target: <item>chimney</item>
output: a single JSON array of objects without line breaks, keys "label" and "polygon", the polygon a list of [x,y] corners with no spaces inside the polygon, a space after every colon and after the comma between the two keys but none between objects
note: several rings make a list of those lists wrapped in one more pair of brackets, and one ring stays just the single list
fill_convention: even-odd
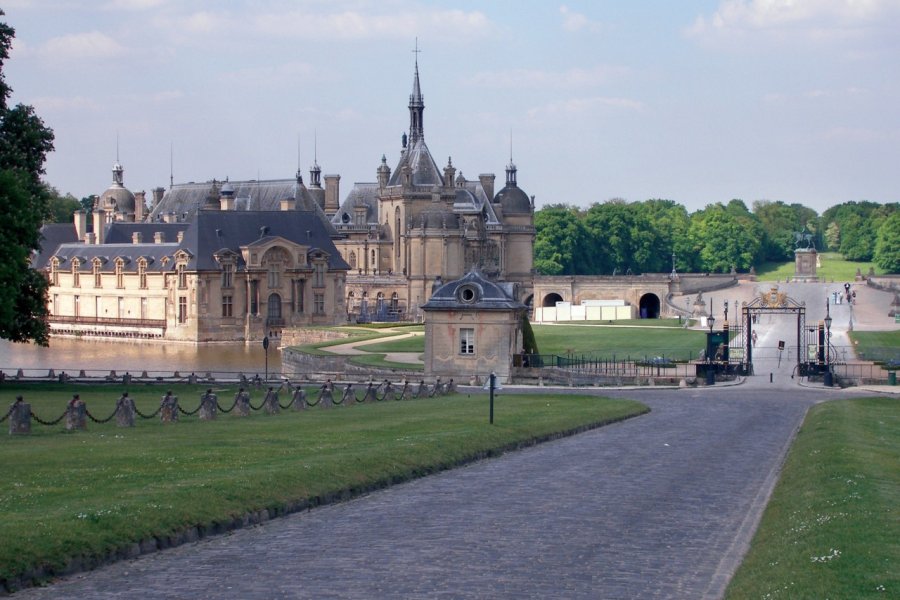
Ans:
[{"label": "chimney", "polygon": [[134,222],[140,222],[144,220],[146,205],[146,195],[145,191],[135,192],[135,203]]},{"label": "chimney", "polygon": [[220,210],[227,211],[234,210],[234,196],[220,196]]},{"label": "chimney", "polygon": [[183,231],[178,231],[177,236],[177,243],[182,243],[184,236],[184,231],[182,230]]},{"label": "chimney", "polygon": [[162,200],[165,192],[165,189],[162,187],[157,187],[152,190],[153,197],[152,204],[152,209],[156,209],[156,208]]},{"label": "chimney", "polygon": [[289,211],[295,209],[295,201],[290,198],[280,200],[280,211]]},{"label": "chimney", "polygon": [[154,233],[154,243],[156,244],[160,244],[165,243],[165,236],[164,232],[160,231],[158,231]]},{"label": "chimney", "polygon": [[84,241],[87,230],[87,215],[84,210],[79,210],[74,212],[74,223],[76,231],[76,236],[79,241]]},{"label": "chimney", "polygon": [[104,238],[105,216],[106,216],[104,211],[96,208],[93,213],[93,229],[95,236],[95,244],[103,244]]},{"label": "chimney", "polygon": [[85,234],[84,240],[85,244],[90,245],[94,245],[96,242],[96,235],[94,232],[90,232]]},{"label": "chimney", "polygon": [[482,186],[489,201],[493,201],[494,195],[494,190],[495,174],[479,174],[479,180]]},{"label": "chimney", "polygon": [[132,243],[135,244],[141,244],[142,242],[142,234],[140,231],[136,231],[132,233]]},{"label": "chimney", "polygon": [[164,214],[163,217],[163,222],[166,223],[171,223],[176,222],[176,217],[175,213],[170,211],[170,212]]},{"label": "chimney", "polygon": [[340,175],[325,175],[325,200],[324,211],[327,216],[331,217],[339,211],[339,189]]}]

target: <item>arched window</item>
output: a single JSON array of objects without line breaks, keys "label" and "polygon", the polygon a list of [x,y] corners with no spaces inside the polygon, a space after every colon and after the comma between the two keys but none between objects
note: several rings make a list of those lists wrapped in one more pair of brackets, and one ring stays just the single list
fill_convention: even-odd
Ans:
[{"label": "arched window", "polygon": [[272,292],[268,298],[267,315],[269,319],[280,319],[282,315],[281,295]]},{"label": "arched window", "polygon": [[115,268],[116,288],[120,289],[124,288],[124,261],[120,258],[115,260]]},{"label": "arched window", "polygon": [[59,286],[59,275],[58,271],[59,267],[59,260],[55,257],[51,259],[50,282],[51,286]]},{"label": "arched window", "polygon": [[138,269],[139,285],[140,289],[147,289],[147,263],[146,259],[140,259],[138,262]]},{"label": "arched window", "polygon": [[399,293],[395,292],[392,294],[391,301],[391,310],[395,312],[397,312],[399,308],[399,301],[398,294]]},{"label": "arched window", "polygon": [[103,287],[102,286],[101,264],[100,259],[94,259],[92,265],[92,270],[94,281],[94,287],[97,288]]},{"label": "arched window", "polygon": [[380,313],[383,312],[384,306],[384,296],[383,292],[378,292],[376,300],[376,311]]},{"label": "arched window", "polygon": [[357,267],[357,256],[354,250],[349,253],[349,258],[348,262],[351,269],[356,269]]},{"label": "arched window", "polygon": [[80,287],[80,261],[77,259],[73,259],[71,268],[72,270],[73,287]]}]

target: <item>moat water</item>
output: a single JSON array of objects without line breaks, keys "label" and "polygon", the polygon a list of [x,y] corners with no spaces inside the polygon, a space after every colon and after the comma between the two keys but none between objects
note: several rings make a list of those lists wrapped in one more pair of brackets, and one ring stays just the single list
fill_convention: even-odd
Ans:
[{"label": "moat water", "polygon": [[[172,375],[176,371],[183,375],[193,373],[243,373],[249,376],[263,374],[266,367],[266,353],[261,344],[207,344],[199,346],[140,340],[104,341],[88,339],[52,338],[49,347],[40,347],[33,344],[16,344],[0,339],[0,370],[9,375],[21,369],[28,375],[45,375],[52,368],[58,373],[64,371],[74,375],[84,369],[88,375],[114,370],[119,374],[127,372],[138,374],[143,372]],[[268,373],[281,373],[281,352],[271,345],[268,351]]]}]

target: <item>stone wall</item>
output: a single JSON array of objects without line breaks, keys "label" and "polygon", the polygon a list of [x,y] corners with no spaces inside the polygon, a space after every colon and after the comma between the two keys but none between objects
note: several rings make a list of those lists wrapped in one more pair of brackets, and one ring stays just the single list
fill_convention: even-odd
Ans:
[{"label": "stone wall", "polygon": [[280,343],[282,348],[286,348],[292,346],[324,342],[339,339],[345,339],[350,337],[351,333],[347,331],[337,331],[333,329],[313,328],[291,328],[283,330]]}]

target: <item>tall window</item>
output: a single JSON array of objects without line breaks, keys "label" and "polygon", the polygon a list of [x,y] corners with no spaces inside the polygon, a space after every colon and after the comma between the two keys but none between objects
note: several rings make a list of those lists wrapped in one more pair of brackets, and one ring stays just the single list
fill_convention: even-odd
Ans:
[{"label": "tall window", "polygon": [[222,273],[221,288],[233,288],[233,282],[234,264],[224,264],[222,267]]},{"label": "tall window", "polygon": [[53,305],[52,314],[58,315],[59,313],[59,298],[58,294],[54,294],[53,297]]},{"label": "tall window", "polygon": [[182,324],[186,323],[187,317],[187,296],[178,296],[178,323]]},{"label": "tall window", "polygon": [[139,284],[140,289],[147,289],[147,274],[146,272],[147,264],[145,260],[141,259],[138,264],[138,268]]},{"label": "tall window", "polygon": [[297,312],[302,314],[305,310],[305,286],[306,280],[302,279],[297,281]]},{"label": "tall window", "polygon": [[278,270],[279,266],[275,264],[269,265],[268,276],[268,287],[271,289],[280,287],[280,274]]},{"label": "tall window", "polygon": [[315,314],[325,314],[325,295],[321,293],[315,293],[314,296],[314,310]]},{"label": "tall window", "polygon": [[474,329],[468,328],[462,328],[460,331],[460,354],[471,355],[475,353],[474,346]]},{"label": "tall window", "polygon": [[98,288],[102,287],[101,270],[101,265],[99,259],[95,259],[92,265],[92,269],[94,281],[94,287]]},{"label": "tall window", "polygon": [[124,265],[122,260],[117,260],[115,264],[115,268],[116,288],[120,289],[124,288]]},{"label": "tall window", "polygon": [[80,263],[77,259],[73,259],[72,264],[72,271],[73,287],[80,287]]},{"label": "tall window", "polygon": [[250,283],[250,301],[249,305],[250,309],[250,314],[255,315],[259,315],[259,309],[258,286],[259,282],[256,280],[252,280]]},{"label": "tall window", "polygon": [[349,259],[348,262],[351,269],[356,269],[357,267],[357,256],[355,252],[356,251],[351,251],[349,255]]},{"label": "tall window", "polygon": [[187,289],[187,276],[184,264],[179,264],[176,268],[177,272],[178,286],[179,289]]},{"label": "tall window", "polygon": [[316,262],[314,266],[314,287],[325,287],[325,274],[326,266],[324,262]]},{"label": "tall window", "polygon": [[74,316],[79,318],[80,314],[80,296],[76,295],[74,297]]},{"label": "tall window", "polygon": [[142,297],[140,303],[140,320],[147,320],[148,308],[148,300],[146,297]]},{"label": "tall window", "polygon": [[282,315],[281,297],[278,293],[274,293],[269,296],[267,304],[267,316],[271,319],[280,319]]},{"label": "tall window", "polygon": [[233,297],[230,295],[222,295],[222,317],[233,317]]},{"label": "tall window", "polygon": [[124,297],[117,297],[117,318],[120,319],[124,318],[125,314],[124,303]]},{"label": "tall window", "polygon": [[58,271],[59,263],[58,259],[55,258],[51,260],[51,265],[50,282],[52,286],[59,286],[59,275]]},{"label": "tall window", "polygon": [[391,310],[395,312],[398,311],[399,303],[398,293],[394,292],[392,295],[391,300]]}]

